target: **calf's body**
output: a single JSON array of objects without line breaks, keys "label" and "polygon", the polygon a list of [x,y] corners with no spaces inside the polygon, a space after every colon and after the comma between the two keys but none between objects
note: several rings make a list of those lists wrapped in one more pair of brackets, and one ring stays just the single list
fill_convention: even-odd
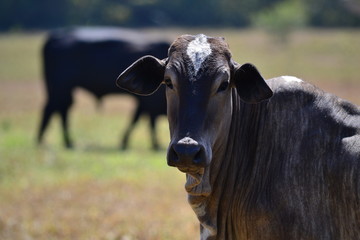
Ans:
[{"label": "calf's body", "polygon": [[[347,102],[324,92],[305,82],[289,82],[280,77],[266,81],[274,92],[274,96],[267,101],[257,104],[248,104],[241,101],[236,93],[232,94],[234,107],[227,146],[222,159],[213,159],[210,176],[212,189],[210,196],[193,205],[195,212],[215,213],[211,216],[201,216],[199,220],[205,223],[211,219],[209,228],[215,235],[204,239],[356,239],[360,232],[360,181],[358,173],[360,169],[360,110]],[[218,166],[214,165],[218,161],[222,162]]]},{"label": "calf's body", "polygon": [[[177,38],[170,48],[168,59],[160,60],[150,56],[143,57],[132,65],[119,76],[117,84],[121,87],[138,94],[148,94],[156,90],[161,83],[168,85],[166,92],[171,140],[168,150],[167,158],[168,164],[187,174],[185,188],[188,193],[188,201],[199,219],[202,240],[223,239],[357,239],[360,234],[360,147],[360,108],[297,78],[288,76],[276,78],[265,81],[255,67],[250,64],[240,65],[232,60],[227,44],[220,38],[212,38],[202,35],[192,36],[187,35]],[[153,80],[143,80],[144,75],[151,75]]]}]

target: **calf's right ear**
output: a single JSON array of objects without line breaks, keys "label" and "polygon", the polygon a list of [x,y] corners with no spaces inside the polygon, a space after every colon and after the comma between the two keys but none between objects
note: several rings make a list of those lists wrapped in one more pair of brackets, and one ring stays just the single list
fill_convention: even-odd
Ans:
[{"label": "calf's right ear", "polygon": [[140,95],[150,95],[157,90],[162,82],[164,77],[165,67],[165,60],[160,60],[155,57],[151,56],[144,56],[136,61],[124,71],[119,75],[116,81],[117,86],[126,90],[133,93]]},{"label": "calf's right ear", "polygon": [[245,102],[253,104],[263,101],[272,97],[273,93],[271,89],[267,84],[264,79],[254,65],[247,63],[240,66],[238,63],[234,62],[235,71],[234,76],[234,80],[237,91],[241,99]]}]

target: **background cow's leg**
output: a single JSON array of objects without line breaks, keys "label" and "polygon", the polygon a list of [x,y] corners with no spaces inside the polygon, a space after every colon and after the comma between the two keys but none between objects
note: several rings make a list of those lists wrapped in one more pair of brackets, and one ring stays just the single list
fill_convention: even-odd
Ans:
[{"label": "background cow's leg", "polygon": [[44,107],[43,111],[42,120],[40,125],[38,134],[37,139],[38,144],[41,144],[42,142],[43,136],[48,125],[50,119],[55,110],[53,106],[52,106],[48,101]]},{"label": "background cow's leg", "polygon": [[130,124],[126,129],[126,131],[124,135],[122,140],[121,147],[122,150],[126,150],[128,147],[129,138],[132,131],[136,123],[139,119],[141,114],[142,114],[142,108],[138,105],[136,110],[133,116],[132,120]]},{"label": "background cow's leg", "polygon": [[72,99],[71,98],[64,104],[63,104],[60,110],[61,122],[63,131],[63,135],[64,143],[66,148],[71,148],[73,147],[73,143],[70,137],[68,123],[68,115],[69,109],[72,103]]},{"label": "background cow's leg", "polygon": [[68,128],[68,109],[61,110],[60,115],[61,115],[61,119],[63,131],[63,135],[64,143],[66,148],[72,148],[73,146],[73,144],[70,138]]},{"label": "background cow's leg", "polygon": [[152,146],[153,150],[160,150],[160,148],[159,144],[157,140],[156,133],[156,118],[157,116],[153,114],[150,114],[150,126],[151,136]]}]

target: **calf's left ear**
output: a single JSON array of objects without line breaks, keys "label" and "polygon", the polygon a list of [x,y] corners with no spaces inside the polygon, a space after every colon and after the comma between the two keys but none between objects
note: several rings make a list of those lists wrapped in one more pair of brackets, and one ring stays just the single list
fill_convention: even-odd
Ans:
[{"label": "calf's left ear", "polygon": [[252,104],[261,102],[272,97],[273,93],[269,86],[266,83],[264,79],[254,65],[247,63],[241,66],[235,62],[234,73],[234,82],[238,93],[241,99],[242,100],[247,103],[252,103]]},{"label": "calf's left ear", "polygon": [[150,95],[157,90],[162,82],[164,77],[165,67],[165,60],[160,60],[155,57],[151,56],[144,56],[136,61],[124,71],[119,75],[116,81],[117,86],[126,90],[133,93],[140,95]]}]

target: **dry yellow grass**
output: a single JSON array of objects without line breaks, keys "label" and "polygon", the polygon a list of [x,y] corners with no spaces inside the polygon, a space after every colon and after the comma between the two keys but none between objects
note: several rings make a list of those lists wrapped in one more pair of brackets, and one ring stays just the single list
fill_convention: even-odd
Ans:
[{"label": "dry yellow grass", "polygon": [[[0,231],[0,239],[105,239],[193,239],[197,237],[197,228],[194,217],[186,203],[186,197],[179,184],[174,184],[172,179],[168,185],[161,185],[160,182],[169,182],[169,179],[160,179],[155,177],[151,179],[147,179],[146,184],[136,184],[118,179],[105,181],[91,179],[71,182],[64,184],[42,187],[30,186],[7,196],[8,201],[1,204]],[[169,174],[169,178],[174,177]]]}]

